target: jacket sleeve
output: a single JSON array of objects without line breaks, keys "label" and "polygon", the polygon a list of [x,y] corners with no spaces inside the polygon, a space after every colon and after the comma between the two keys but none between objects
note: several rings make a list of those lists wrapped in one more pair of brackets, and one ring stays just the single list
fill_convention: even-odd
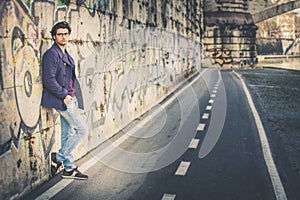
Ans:
[{"label": "jacket sleeve", "polygon": [[55,52],[51,51],[48,50],[43,56],[42,61],[42,77],[43,87],[47,89],[52,94],[60,99],[64,99],[67,95],[68,92],[67,89],[63,88],[61,84],[57,81],[57,77],[56,77],[58,69],[58,56]]}]

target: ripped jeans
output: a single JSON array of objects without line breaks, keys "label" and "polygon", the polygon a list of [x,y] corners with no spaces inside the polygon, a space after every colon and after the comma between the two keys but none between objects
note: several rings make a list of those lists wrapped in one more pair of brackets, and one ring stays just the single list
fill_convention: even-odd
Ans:
[{"label": "ripped jeans", "polygon": [[80,114],[76,97],[74,97],[71,101],[70,103],[66,104],[67,106],[67,110],[63,111],[59,110],[56,110],[59,112],[61,121],[61,147],[56,156],[56,158],[59,162],[63,163],[65,169],[67,170],[71,170],[76,168],[77,167],[74,162],[74,158],[72,154],[72,152],[77,145],[79,144],[80,140],[86,136],[88,132],[88,128],[83,117]]}]

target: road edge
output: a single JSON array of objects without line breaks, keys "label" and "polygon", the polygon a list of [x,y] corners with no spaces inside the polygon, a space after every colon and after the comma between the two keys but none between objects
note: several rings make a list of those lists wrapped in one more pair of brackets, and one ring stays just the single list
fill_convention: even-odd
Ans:
[{"label": "road edge", "polygon": [[233,74],[241,81],[243,88],[245,94],[247,98],[249,106],[250,106],[257,128],[259,135],[260,141],[262,148],[264,158],[268,171],[273,187],[274,192],[277,200],[287,200],[287,197],[282,183],[273,158],[269,143],[262,122],[252,99],[251,95],[245,82],[241,75],[233,70]]}]

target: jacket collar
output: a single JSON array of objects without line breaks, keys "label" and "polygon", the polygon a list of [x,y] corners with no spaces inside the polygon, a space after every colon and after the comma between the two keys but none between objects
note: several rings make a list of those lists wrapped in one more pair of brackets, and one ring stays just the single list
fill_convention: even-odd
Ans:
[{"label": "jacket collar", "polygon": [[57,52],[59,56],[59,58],[63,60],[66,64],[72,66],[70,67],[74,67],[75,66],[74,61],[71,57],[67,50],[65,50],[65,54],[56,42],[53,45],[53,47]]}]

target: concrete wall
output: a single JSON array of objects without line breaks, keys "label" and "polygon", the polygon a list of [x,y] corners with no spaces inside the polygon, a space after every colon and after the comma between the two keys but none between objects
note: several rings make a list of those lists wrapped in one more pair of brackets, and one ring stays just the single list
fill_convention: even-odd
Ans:
[{"label": "concrete wall", "polygon": [[0,2],[0,103],[0,166],[1,170],[0,179],[0,199],[7,199],[19,196],[23,193],[48,179],[48,160],[50,152],[59,150],[60,141],[60,122],[58,114],[53,109],[44,109],[39,106],[42,88],[40,60],[43,54],[52,44],[49,33],[52,26],[57,21],[66,20],[72,25],[72,32],[68,49],[76,61],[76,69],[84,97],[85,109],[82,113],[89,127],[88,137],[73,151],[77,159],[116,133],[137,117],[159,102],[169,94],[188,77],[199,70],[201,64],[200,25],[202,17],[200,0],[189,1],[131,0],[97,0],[73,1],[61,0],[57,1],[49,0],[5,0]]}]

